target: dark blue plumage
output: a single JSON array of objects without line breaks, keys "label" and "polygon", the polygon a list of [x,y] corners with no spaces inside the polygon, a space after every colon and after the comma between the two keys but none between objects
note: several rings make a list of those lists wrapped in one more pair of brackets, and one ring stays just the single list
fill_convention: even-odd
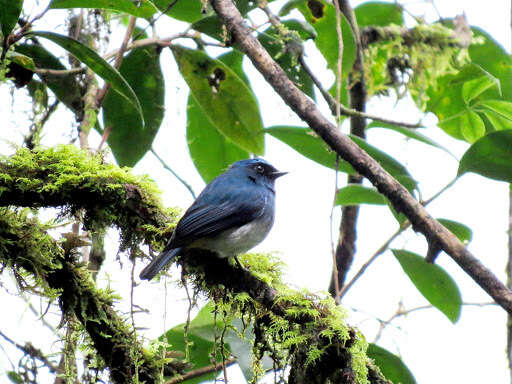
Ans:
[{"label": "dark blue plumage", "polygon": [[206,249],[215,252],[221,257],[227,257],[234,256],[247,251],[262,241],[267,235],[273,225],[275,208],[274,204],[275,198],[274,181],[287,172],[280,172],[263,159],[256,158],[236,162],[225,172],[208,184],[179,222],[171,238],[162,253],[153,260],[140,274],[141,279],[151,279],[180,252],[182,247]]}]

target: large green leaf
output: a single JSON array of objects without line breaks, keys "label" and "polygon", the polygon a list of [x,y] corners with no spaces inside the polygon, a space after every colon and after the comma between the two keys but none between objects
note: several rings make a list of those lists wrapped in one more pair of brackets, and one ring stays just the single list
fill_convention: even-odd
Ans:
[{"label": "large green leaf", "polygon": [[191,158],[198,172],[206,183],[210,182],[216,177],[223,172],[233,163],[239,160],[249,158],[250,154],[236,145],[215,128],[210,122],[200,107],[192,94],[190,93],[187,106],[187,142]]},{"label": "large green leaf", "polygon": [[354,10],[359,27],[374,26],[386,26],[392,24],[399,25],[403,25],[404,23],[402,7],[395,3],[389,3],[377,1],[369,1],[357,6]]},{"label": "large green leaf", "polygon": [[501,86],[503,97],[506,100],[512,100],[512,58],[503,47],[486,32],[481,29],[476,27],[472,27],[472,32],[477,39],[479,38],[484,40],[483,44],[479,42],[470,45],[469,50],[470,57],[473,63],[477,64],[490,74],[499,79]]},{"label": "large green leaf", "polygon": [[270,27],[258,35],[258,39],[269,53],[283,69],[289,78],[305,93],[309,96],[314,99],[313,82],[302,66],[298,65],[298,54],[302,54],[302,41],[315,37],[315,31],[307,29],[309,26],[302,22],[295,20],[282,21],[286,29],[286,36],[280,36],[274,27]]},{"label": "large green leaf", "polygon": [[21,12],[23,5],[23,0],[0,0],[0,29],[4,37],[8,36],[15,27]]},{"label": "large green leaf", "polygon": [[[292,126],[273,126],[265,129],[265,132],[269,134],[288,145],[304,156],[324,166],[335,169],[336,163],[336,154],[329,148],[325,142],[318,137],[313,131],[307,128]],[[352,167],[344,161],[340,160],[338,169],[342,172],[345,172],[351,174],[355,173]]]},{"label": "large green leaf", "polygon": [[[83,112],[83,102],[80,85],[78,83],[76,76],[70,74],[68,75],[39,75],[43,81],[52,91],[59,100],[78,116]],[[35,64],[39,68],[46,69],[63,70],[67,69],[59,60],[43,47],[38,45],[20,44],[15,46],[15,51],[32,58]]]},{"label": "large green leaf", "polygon": [[374,121],[367,125],[367,129],[374,128],[380,128],[387,129],[403,134],[403,135],[428,145],[430,145],[443,150],[448,153],[452,153],[448,149],[444,147],[428,137],[420,133],[418,129],[413,129],[407,128],[385,123]]},{"label": "large green leaf", "polygon": [[399,357],[393,354],[387,350],[375,344],[369,343],[367,351],[367,356],[374,360],[375,364],[379,367],[386,379],[390,380],[394,383],[409,384],[415,384],[416,381],[412,373]]},{"label": "large green leaf", "polygon": [[131,0],[51,0],[50,8],[57,9],[80,8],[106,9],[129,14],[138,17],[149,18],[158,11],[151,1],[145,0],[138,1],[138,5]]},{"label": "large green leaf", "polygon": [[[205,17],[215,16],[215,14],[208,2],[203,0],[181,0],[177,1],[171,0],[151,0],[161,12],[166,12],[166,14],[175,19],[191,23],[193,23]],[[258,1],[250,0],[235,0],[235,3],[240,12],[244,15],[251,10],[258,7]],[[171,8],[170,5],[171,3],[174,3]]]},{"label": "large green leaf", "polygon": [[[204,181],[208,183],[221,173],[225,171],[233,162],[250,157],[249,153],[239,147],[221,133],[209,120],[194,98],[190,93],[187,105],[187,141],[189,150],[193,163]],[[242,64],[243,55],[235,49],[217,58],[232,69],[245,84],[249,84],[248,80],[243,71]]]},{"label": "large green leaf", "polygon": [[189,87],[192,94],[200,107],[211,123],[222,133],[241,148],[256,154],[263,154],[264,148],[263,127],[258,105],[255,97],[250,89],[233,70],[219,60],[211,58],[204,52],[174,45],[172,49],[180,70]]},{"label": "large green leaf", "polygon": [[512,102],[500,100],[484,100],[479,103],[474,107],[482,107],[495,113],[499,115],[508,120],[512,120]]},{"label": "large green leaf", "polygon": [[472,230],[467,226],[461,223],[451,220],[439,218],[436,220],[440,223],[453,233],[463,244],[467,245],[471,241],[472,237]]},{"label": "large green leaf", "polygon": [[76,40],[69,37],[51,32],[37,31],[32,31],[29,35],[38,36],[47,39],[57,44],[69,52],[79,60],[88,66],[94,72],[101,77],[107,82],[110,83],[112,88],[128,100],[136,110],[143,120],[143,114],[141,106],[137,96],[126,80],[120,74],[116,69],[111,66],[93,50]]},{"label": "large green leaf", "polygon": [[131,50],[123,60],[119,70],[120,74],[124,77],[133,90],[137,94],[141,104],[145,125],[143,125],[138,113],[128,101],[117,92],[108,92],[103,104],[103,126],[109,130],[108,143],[119,165],[124,166],[133,166],[151,149],[153,141],[160,127],[164,114],[165,85],[159,59],[160,51],[155,45]]},{"label": "large green leaf", "polygon": [[459,164],[458,175],[461,175],[467,172],[473,172],[489,178],[503,181],[512,182],[512,130],[506,130],[489,133],[474,143],[464,154]]},{"label": "large green leaf", "polygon": [[[328,148],[327,144],[308,128],[292,126],[273,126],[265,129],[266,132],[290,146],[298,152],[308,158],[320,164],[330,168],[335,169],[336,163],[336,154]],[[416,184],[404,166],[396,160],[382,151],[356,136],[350,135],[351,139],[377,161],[393,176],[414,189]],[[340,159],[338,169],[339,171],[354,174],[355,172],[350,164]]]},{"label": "large green leaf", "polygon": [[[427,105],[427,110],[435,113],[440,121],[438,125],[448,134],[460,140],[468,140],[468,137],[478,136],[481,131],[482,126],[477,119],[471,119],[475,116],[468,114],[468,111],[475,112],[475,105],[468,107],[467,103],[471,101],[485,99],[490,97],[494,98],[498,93],[498,87],[487,87],[483,90],[477,90],[476,83],[474,88],[466,85],[466,101],[464,97],[464,85],[473,81],[482,81],[483,78],[491,75],[478,65],[474,64],[467,64],[456,74],[450,74],[442,77],[438,80],[436,89],[430,88],[427,91],[429,98]],[[467,131],[468,120],[477,124],[474,131]],[[472,88],[478,93],[475,97],[468,91]],[[471,133],[476,133],[476,135],[471,135]]]},{"label": "large green leaf", "polygon": [[495,130],[501,130],[512,129],[512,120],[510,120],[502,116],[502,115],[491,110],[485,110],[483,113],[492,125]]},{"label": "large green leaf", "polygon": [[464,101],[468,104],[487,90],[492,87],[497,87],[498,91],[501,92],[501,89],[499,80],[487,72],[486,75],[477,78],[472,80],[466,81],[463,85],[462,94]]},{"label": "large green leaf", "polygon": [[455,282],[447,272],[438,265],[427,263],[424,258],[419,255],[409,251],[403,250],[391,250],[399,262],[401,266],[412,282],[420,292],[431,304],[442,312],[448,319],[454,323],[459,319],[462,306],[462,301],[460,292]]},{"label": "large green leaf", "polygon": [[386,205],[386,201],[385,197],[381,194],[374,188],[367,187],[360,185],[353,184],[342,188],[337,192],[335,204],[343,206],[352,206],[361,204],[382,205]]},{"label": "large green leaf", "polygon": [[[328,68],[336,74],[337,70],[337,63],[339,55],[339,50],[338,37],[336,31],[336,18],[334,6],[330,3],[324,0],[304,0],[297,3],[296,6],[304,16],[307,22],[313,26],[317,33],[315,41],[317,47],[327,61]],[[345,17],[341,14],[341,25],[343,44],[342,67],[343,77],[346,78],[352,69],[356,54],[356,49],[353,34],[349,24]]]},{"label": "large green leaf", "polygon": [[[223,324],[220,320],[221,316],[219,316],[216,323],[214,321],[214,305],[209,301],[199,312],[196,316],[189,324],[187,335],[185,340],[185,324],[181,324],[174,327],[161,336],[160,340],[165,338],[169,344],[168,351],[180,351],[185,355],[186,347],[186,339],[188,339],[189,360],[195,364],[192,370],[196,370],[206,366],[211,365],[211,354],[214,348],[214,342],[215,336],[220,337],[223,330]],[[209,380],[213,380],[217,374],[215,373],[210,373],[185,381],[186,384],[197,384]],[[217,350],[216,360],[221,362],[222,358],[219,343],[217,340]],[[225,336],[232,337],[233,331],[228,329]],[[225,342],[225,347],[230,350],[229,342]]]},{"label": "large green leaf", "polygon": [[468,112],[462,114],[459,118],[461,132],[464,137],[469,143],[473,143],[485,134],[485,125],[483,121],[478,114],[470,110],[466,111]]},{"label": "large green leaf", "polygon": [[375,147],[371,145],[364,140],[354,135],[350,135],[350,138],[360,147],[364,150],[374,159],[379,162],[382,167],[401,182],[400,178],[404,176],[412,180],[416,184],[405,167],[399,162],[389,155]]}]

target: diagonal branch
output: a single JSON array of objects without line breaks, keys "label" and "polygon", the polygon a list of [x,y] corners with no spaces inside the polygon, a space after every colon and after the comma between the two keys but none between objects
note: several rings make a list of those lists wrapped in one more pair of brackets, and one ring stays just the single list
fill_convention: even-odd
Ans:
[{"label": "diagonal branch", "polygon": [[508,312],[512,314],[512,292],[461,243],[452,233],[433,218],[416,199],[377,162],[349,138],[341,133],[321,113],[315,104],[306,96],[287,78],[286,74],[251,33],[251,29],[246,25],[239,11],[231,0],[212,0],[213,7],[242,51],[247,54],[253,64],[293,111],[303,120],[342,158],[352,165],[356,171],[371,181],[374,186],[390,200],[396,210],[405,214],[411,222],[415,230],[422,233],[426,238],[430,249],[444,251],[451,256],[456,263],[500,305]]}]

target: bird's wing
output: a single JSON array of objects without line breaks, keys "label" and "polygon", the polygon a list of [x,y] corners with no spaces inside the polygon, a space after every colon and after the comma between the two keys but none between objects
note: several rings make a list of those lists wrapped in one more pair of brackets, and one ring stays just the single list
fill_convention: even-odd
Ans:
[{"label": "bird's wing", "polygon": [[235,198],[230,198],[218,203],[215,200],[202,203],[199,199],[188,210],[178,224],[169,245],[174,248],[188,245],[198,238],[213,236],[225,230],[241,226],[250,222],[263,215],[268,195],[264,193],[246,192],[240,194]]}]

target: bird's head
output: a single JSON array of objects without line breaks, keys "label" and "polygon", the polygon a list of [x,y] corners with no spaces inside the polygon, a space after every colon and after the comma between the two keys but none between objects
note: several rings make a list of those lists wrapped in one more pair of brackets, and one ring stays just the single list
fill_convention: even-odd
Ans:
[{"label": "bird's head", "polygon": [[253,159],[242,160],[233,164],[230,168],[230,170],[235,170],[242,171],[251,179],[256,182],[261,181],[268,183],[272,185],[276,179],[288,173],[289,172],[280,172],[273,166],[265,160],[260,158],[255,158]]}]

